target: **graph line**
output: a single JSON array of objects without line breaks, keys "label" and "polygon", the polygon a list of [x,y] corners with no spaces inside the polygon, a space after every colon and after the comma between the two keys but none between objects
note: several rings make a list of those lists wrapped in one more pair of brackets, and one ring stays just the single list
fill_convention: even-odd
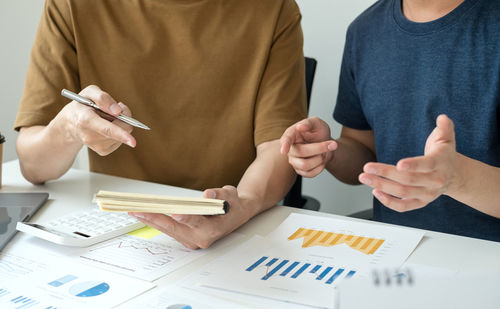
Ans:
[{"label": "graph line", "polygon": [[94,251],[106,248],[107,247],[112,247],[116,246],[116,248],[131,248],[139,250],[144,250],[150,254],[153,255],[163,255],[171,253],[169,252],[171,251],[155,252],[147,247],[140,246],[136,246],[132,244],[124,244],[124,242],[122,241],[120,241],[117,246],[117,243],[113,243],[105,246],[99,247],[88,251]]}]

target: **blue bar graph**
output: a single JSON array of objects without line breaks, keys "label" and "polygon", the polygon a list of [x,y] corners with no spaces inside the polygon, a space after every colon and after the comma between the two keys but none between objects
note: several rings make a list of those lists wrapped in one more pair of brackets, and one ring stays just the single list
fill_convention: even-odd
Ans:
[{"label": "blue bar graph", "polygon": [[280,276],[285,276],[291,271],[299,264],[301,263],[299,262],[295,262],[293,263],[280,274]]},{"label": "blue bar graph", "polygon": [[18,307],[15,308],[18,309],[28,308],[32,306],[36,305],[40,302],[38,302],[34,300],[29,300],[29,301],[25,303],[23,302],[24,304]]},{"label": "blue bar graph", "polygon": [[348,279],[352,277],[356,272],[357,271],[352,270],[350,271],[349,271],[345,278]]},{"label": "blue bar graph", "polygon": [[272,260],[270,261],[265,265],[268,266],[272,266],[277,260],[278,262],[278,258],[272,258],[274,259],[270,259]]},{"label": "blue bar graph", "polygon": [[334,268],[332,267],[328,267],[315,279],[318,280],[322,280],[328,273],[329,272]]},{"label": "blue bar graph", "polygon": [[307,263],[303,265],[298,271],[293,274],[291,278],[295,279],[296,278],[312,264]]},{"label": "blue bar graph", "polygon": [[313,274],[317,272],[315,271],[318,271],[321,267],[321,265],[317,265],[309,272]]},{"label": "blue bar graph", "polygon": [[[301,274],[306,273],[304,278],[307,280],[317,280],[318,282],[322,281],[323,284],[333,284],[338,281],[351,278],[356,274],[356,270],[349,270],[337,267],[318,264],[309,269],[312,264],[307,262],[293,261],[293,262],[288,259],[276,258],[271,258],[267,256],[263,256],[251,264],[245,271],[250,272],[256,270],[261,280],[267,280],[279,273],[279,277],[284,278],[297,279]],[[330,273],[333,273],[327,280],[323,281]],[[64,281],[63,278],[56,280],[58,281]],[[0,296],[2,292],[2,289],[0,289]],[[16,297],[15,301],[20,301]],[[337,270],[335,272],[331,271],[335,269]]]},{"label": "blue bar graph", "polygon": [[289,260],[284,260],[279,264],[263,277],[262,276],[262,280],[266,280],[276,273],[276,272],[289,262]]},{"label": "blue bar graph", "polygon": [[64,285],[64,284],[76,279],[77,279],[77,277],[72,275],[67,275],[65,276],[60,278],[48,283],[48,284],[52,286],[57,287]]},{"label": "blue bar graph", "polygon": [[14,298],[9,301],[19,306],[15,307],[17,309],[21,309],[25,308],[25,309],[33,306],[39,304],[39,302],[35,300],[31,299],[27,297],[22,296],[18,296]]},{"label": "blue bar graph", "polygon": [[12,302],[17,303],[25,299],[25,297],[21,296],[19,296],[11,300]]},{"label": "blue bar graph", "polygon": [[341,275],[344,270],[344,269],[341,268],[337,270],[326,282],[326,284],[332,284],[335,280],[336,279]]},{"label": "blue bar graph", "polygon": [[0,288],[0,297],[5,295],[10,293],[9,292],[9,291],[4,289]]},{"label": "blue bar graph", "polygon": [[248,271],[252,271],[254,269],[267,259],[268,257],[265,256],[261,258],[245,270]]}]

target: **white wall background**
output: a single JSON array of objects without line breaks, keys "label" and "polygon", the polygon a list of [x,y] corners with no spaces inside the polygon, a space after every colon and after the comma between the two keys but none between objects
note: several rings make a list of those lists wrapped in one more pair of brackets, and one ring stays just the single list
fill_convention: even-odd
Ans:
[{"label": "white wall background", "polygon": [[[340,125],[333,121],[332,115],[337,94],[338,82],[345,35],[348,26],[353,19],[369,6],[376,0],[296,0],[302,12],[302,24],[304,35],[304,52],[306,56],[318,59],[318,64],[312,92],[309,114],[313,116],[317,116],[329,123],[334,139],[340,135]],[[337,180],[326,171],[312,179],[303,179],[303,190],[304,194],[312,196],[319,200],[321,204],[321,211],[345,215],[361,210],[371,208],[372,202],[371,190],[364,186],[351,186],[344,184]]]},{"label": "white wall background", "polygon": [[[318,59],[318,65],[311,100],[310,115],[318,116],[328,122],[332,128],[333,136],[337,137],[340,131],[340,126],[334,122],[331,115],[334,107],[337,92],[338,78],[342,53],[346,30],[349,22],[376,0],[296,0],[300,7],[303,15],[302,23],[305,39],[304,51],[306,55]],[[17,135],[12,129],[23,88],[25,75],[29,59],[29,55],[43,7],[44,0],[0,0],[0,132],[6,137],[7,141],[4,145],[4,154],[3,161],[16,159],[15,142]],[[325,172],[313,179],[304,179],[304,193],[314,197],[320,201],[322,211],[340,214],[347,214],[371,207],[371,196],[369,188],[358,186],[348,186],[334,179],[329,173]],[[85,155],[80,155],[80,159],[77,163],[82,167],[86,168]]]},{"label": "white wall background", "polygon": [[37,29],[43,7],[43,1],[39,0],[0,0],[0,131],[6,138],[6,142],[4,145],[4,152],[3,161],[12,160],[16,158],[15,147],[15,141],[17,134],[13,129],[15,119],[24,84],[25,75],[29,61],[29,55]]}]

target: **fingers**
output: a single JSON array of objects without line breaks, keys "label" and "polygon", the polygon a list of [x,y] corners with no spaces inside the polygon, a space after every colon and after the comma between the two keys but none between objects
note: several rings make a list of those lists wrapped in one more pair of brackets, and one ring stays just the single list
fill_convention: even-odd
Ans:
[{"label": "fingers", "polygon": [[181,243],[185,246],[191,249],[198,249],[199,246],[190,241],[186,235],[190,235],[192,232],[187,225],[177,223],[174,219],[166,215],[161,214],[147,213],[129,213],[129,214],[145,224],[154,228],[170,236],[175,239]]},{"label": "fingers", "polygon": [[291,126],[286,130],[280,139],[281,149],[280,147],[280,151],[283,155],[287,155],[293,145],[301,143],[312,143],[325,141],[331,139],[330,134],[330,130],[329,126],[325,122],[320,119],[316,117],[312,117],[302,120]]},{"label": "fingers", "polygon": [[[289,163],[296,171],[298,173],[300,172],[305,173],[309,172],[319,167],[324,167],[324,159],[323,155],[319,154],[321,155],[311,156],[313,157],[303,158],[289,157]],[[304,176],[303,174],[300,175]]]},{"label": "fingers", "polygon": [[422,173],[428,173],[432,172],[436,170],[437,164],[436,160],[434,156],[429,155],[427,156],[422,156],[410,158],[406,158],[399,161],[396,166],[399,171],[415,172]]},{"label": "fingers", "polygon": [[320,165],[310,170],[302,170],[296,169],[296,172],[297,174],[307,178],[312,178],[320,174],[324,169],[324,165]]},{"label": "fingers", "polygon": [[359,177],[360,182],[385,193],[399,198],[409,199],[432,200],[436,198],[439,194],[437,188],[436,189],[423,186],[406,185],[392,180],[364,173],[361,173]]},{"label": "fingers", "polygon": [[132,147],[136,147],[136,141],[134,137],[125,129],[116,124],[117,123],[110,122],[100,117],[95,113],[91,110],[79,113],[77,117],[78,117],[77,124],[76,123],[77,128],[81,134],[81,138],[82,142],[86,145],[92,144],[96,138],[92,134],[88,134],[87,130],[96,133],[106,138],[114,140],[118,142],[126,144]]},{"label": "fingers", "polygon": [[[111,121],[111,122],[125,130],[126,132],[131,133],[133,130],[133,126],[130,125],[118,119],[115,119]],[[121,107],[123,111],[122,113],[125,115],[130,117],[131,116],[131,112],[129,108],[124,104],[120,102],[119,101],[119,106]]]},{"label": "fingers", "polygon": [[385,206],[399,212],[403,212],[421,208],[426,206],[427,203],[418,199],[402,199],[394,197],[379,190],[373,190],[373,195]]},{"label": "fingers", "polygon": [[203,192],[203,197],[208,198],[212,198],[224,200],[230,203],[231,201],[232,200],[238,198],[238,192],[236,188],[233,186],[227,185],[221,188],[216,188],[208,189]]},{"label": "fingers", "polygon": [[421,158],[425,159],[421,166],[420,170],[414,169],[413,168],[404,170],[400,167],[401,164],[408,165],[413,167],[413,158],[400,160],[405,162],[401,163],[398,162],[397,167],[393,165],[372,162],[365,164],[363,171],[366,173],[364,177],[381,177],[395,181],[405,185],[436,187],[441,187],[443,184],[439,176],[439,173],[435,172],[434,165],[434,159],[425,157],[417,157],[414,159],[420,161]]},{"label": "fingers", "polygon": [[325,142],[306,144],[296,144],[292,146],[288,154],[293,157],[304,158],[320,155],[320,154],[331,151],[336,150],[338,146],[337,142],[333,141],[325,141]]},{"label": "fingers", "polygon": [[128,106],[121,102],[119,102],[118,105],[119,105],[121,109],[123,114],[130,117],[132,116],[132,113]]},{"label": "fingers", "polygon": [[307,118],[287,128],[280,139],[280,146],[281,144],[280,150],[281,154],[286,155],[287,155],[289,151],[291,146],[298,142],[298,136],[299,132],[297,128],[300,124],[306,122]]},{"label": "fingers", "polygon": [[114,116],[119,115],[122,111],[122,109],[116,101],[107,93],[101,90],[98,86],[90,85],[81,91],[79,94],[91,100],[98,105],[101,110]]}]

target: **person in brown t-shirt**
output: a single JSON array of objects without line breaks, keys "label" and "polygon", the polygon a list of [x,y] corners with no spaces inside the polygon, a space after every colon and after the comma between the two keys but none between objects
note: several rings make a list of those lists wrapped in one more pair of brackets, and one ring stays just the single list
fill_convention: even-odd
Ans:
[{"label": "person in brown t-shirt", "polygon": [[[47,0],[31,55],[25,86],[15,126],[19,133],[17,148],[23,175],[32,183],[40,183],[60,177],[69,169],[79,150],[84,146],[90,147],[89,158],[91,171],[205,191],[203,196],[228,200],[232,208],[227,215],[215,217],[137,214],[142,221],[172,236],[190,248],[207,247],[217,239],[232,231],[257,214],[277,203],[292,185],[295,174],[279,151],[279,138],[286,128],[306,116],[304,65],[299,9],[293,0],[172,0],[168,1],[150,0],[124,1],[112,0]],[[151,131],[135,129],[118,120],[110,121],[99,116],[93,109],[59,96],[64,87],[93,100],[103,110],[114,115],[121,113],[131,115],[151,127]]]}]

